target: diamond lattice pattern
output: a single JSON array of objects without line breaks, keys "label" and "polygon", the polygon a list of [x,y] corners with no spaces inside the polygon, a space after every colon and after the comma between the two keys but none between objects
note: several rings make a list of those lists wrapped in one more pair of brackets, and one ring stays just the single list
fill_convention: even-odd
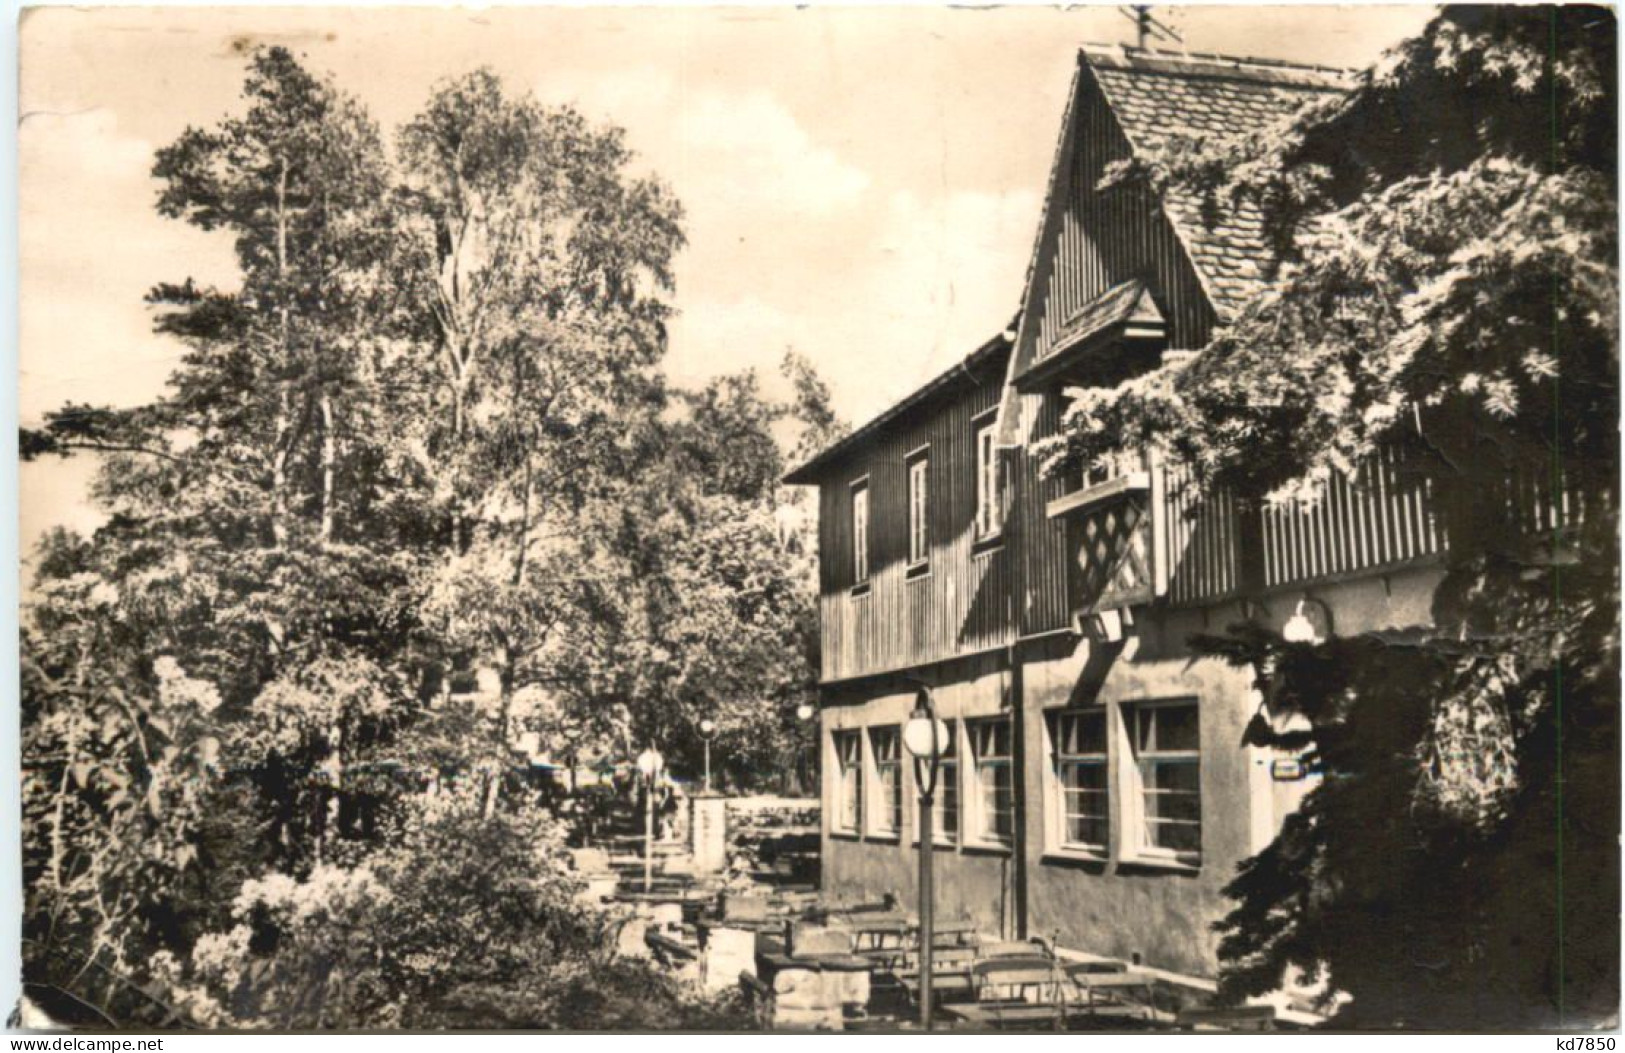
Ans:
[{"label": "diamond lattice pattern", "polygon": [[1077,596],[1076,608],[1089,613],[1148,602],[1153,598],[1154,584],[1151,568],[1150,518],[1147,514],[1143,498],[1132,496],[1091,511],[1082,517],[1078,529],[1077,563],[1080,571],[1081,595]]}]

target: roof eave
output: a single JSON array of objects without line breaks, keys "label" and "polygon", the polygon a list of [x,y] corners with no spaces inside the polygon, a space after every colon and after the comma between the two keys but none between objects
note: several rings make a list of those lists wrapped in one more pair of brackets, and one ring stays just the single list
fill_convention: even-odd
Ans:
[{"label": "roof eave", "polygon": [[1009,351],[1012,342],[1001,332],[951,367],[892,405],[862,426],[784,475],[781,480],[785,485],[815,485],[830,466],[919,407],[963,382],[976,383],[987,378],[976,376],[972,371]]}]

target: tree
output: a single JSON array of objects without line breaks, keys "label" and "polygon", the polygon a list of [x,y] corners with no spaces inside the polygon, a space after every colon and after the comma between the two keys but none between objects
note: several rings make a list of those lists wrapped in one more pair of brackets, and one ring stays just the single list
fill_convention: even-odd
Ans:
[{"label": "tree", "polygon": [[46,561],[57,573],[38,589],[22,642],[23,844],[25,971],[32,982],[96,991],[102,1004],[124,1006],[128,1001],[110,978],[129,971],[192,909],[178,884],[198,857],[211,772],[219,760],[219,744],[210,721],[221,700],[214,686],[188,676],[172,656],[146,663],[122,617],[120,590],[89,566],[70,538],[60,534],[46,540]]},{"label": "tree", "polygon": [[[367,523],[367,338],[363,323],[378,246],[377,212],[385,170],[381,142],[354,102],[311,76],[283,49],[256,52],[245,85],[246,111],[209,130],[190,129],[157,156],[160,213],[234,236],[242,282],[236,291],[201,290],[191,280],[154,287],[157,325],[189,348],[165,398],[130,410],[69,406],[22,439],[24,456],[65,455],[86,447],[107,453],[93,491],[111,519],[88,543],[59,537],[48,543],[23,643],[26,761],[42,774],[27,830],[31,888],[50,908],[28,917],[28,938],[49,953],[29,966],[34,977],[72,960],[76,978],[141,969],[146,954],[160,945],[184,949],[216,898],[198,867],[220,880],[260,863],[257,849],[297,862],[319,853],[332,795],[308,777],[329,756],[355,745],[334,740],[379,710],[385,662],[404,610],[388,598],[401,576],[396,551]],[[251,813],[221,775],[227,769],[255,780],[264,793]],[[347,696],[325,691],[340,682],[367,689]]]},{"label": "tree", "polygon": [[[731,1017],[641,969],[585,953],[603,919],[571,902],[554,825],[533,814],[516,747],[521,730],[619,738],[661,729],[685,762],[701,712],[724,713],[740,757],[783,719],[779,701],[805,684],[806,599],[778,564],[772,494],[780,460],[773,432],[787,411],[762,399],[753,378],[729,378],[700,393],[674,393],[659,370],[682,212],[657,180],[634,178],[621,132],[510,94],[484,71],[441,86],[400,135],[395,164],[360,104],[274,47],[251,56],[241,110],[158,151],[159,212],[235,240],[241,283],[205,290],[189,279],[155,286],[156,325],[188,349],[162,398],[130,410],[68,405],[22,436],[24,456],[103,454],[93,494],[110,518],[91,538],[54,535],[44,548],[23,642],[28,976],[78,993],[123,1019],[290,1026],[497,1023],[580,1026],[563,993],[585,1006],[601,973],[605,1014],[630,1026],[661,1010],[699,1026]],[[130,996],[118,1005],[85,978],[105,977]],[[275,899],[286,926],[254,913]],[[803,403],[823,397],[808,371]]]},{"label": "tree", "polygon": [[794,710],[814,695],[817,672],[817,613],[810,562],[817,554],[805,535],[815,522],[792,514],[801,495],[779,485],[784,463],[776,433],[784,430],[820,447],[838,428],[821,381],[807,362],[790,355],[783,367],[797,394],[793,403],[765,399],[754,372],[720,377],[698,391],[675,393],[671,412],[646,420],[635,440],[646,452],[635,480],[587,511],[599,524],[583,534],[592,544],[584,588],[585,618],[571,629],[572,647],[557,656],[567,704],[578,713],[616,720],[615,727],[599,727],[633,753],[654,743],[675,770],[698,775],[704,743],[698,726],[708,718],[717,725],[712,751],[718,771],[745,785],[762,785],[795,768],[804,750]]},{"label": "tree", "polygon": [[400,236],[392,261],[396,325],[417,350],[402,431],[432,494],[431,514],[445,520],[443,558],[427,568],[428,611],[447,661],[490,665],[498,677],[497,711],[487,723],[490,763],[504,763],[519,720],[516,699],[551,687],[543,657],[579,595],[579,520],[582,508],[639,468],[625,441],[629,420],[654,412],[662,395],[657,363],[664,351],[672,257],[683,244],[680,208],[660,183],[628,175],[631,158],[619,129],[592,127],[577,113],[509,95],[495,75],[483,70],[442,85],[400,135],[405,181],[399,193]]},{"label": "tree", "polygon": [[[1228,486],[1250,501],[1315,500],[1323,483],[1396,440],[1416,446],[1444,516],[1450,551],[1425,647],[1364,638],[1295,645],[1247,626],[1196,647],[1254,669],[1271,711],[1307,715],[1326,776],[1268,849],[1246,864],[1229,890],[1239,904],[1221,924],[1222,994],[1234,999],[1276,988],[1288,968],[1321,974],[1351,999],[1335,1020],[1351,1026],[1510,1027],[1601,1021],[1618,1002],[1618,300],[1613,21],[1598,8],[1449,8],[1336,99],[1313,105],[1287,125],[1220,144],[1179,143],[1146,165],[1121,167],[1111,177],[1177,183],[1203,193],[1210,215],[1247,200],[1261,206],[1282,261],[1273,286],[1185,368],[1166,367],[1110,390],[1080,391],[1048,453],[1052,471],[1078,466],[1119,445],[1156,445],[1191,466],[1202,484]],[[1507,509],[1531,490],[1574,503],[1584,516],[1573,531],[1521,530]],[[1260,729],[1260,741],[1299,746]]]}]

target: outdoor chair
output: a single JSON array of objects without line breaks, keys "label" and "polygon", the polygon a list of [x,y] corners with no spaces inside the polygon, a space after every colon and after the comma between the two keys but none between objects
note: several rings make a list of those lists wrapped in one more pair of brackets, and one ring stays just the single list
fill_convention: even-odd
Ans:
[{"label": "outdoor chair", "polygon": [[945,1012],[974,1026],[998,1029],[1060,1029],[1066,1018],[1066,997],[1064,977],[1054,959],[1041,953],[1022,956],[1012,955],[980,959],[971,964],[970,973],[974,999],[965,1005],[945,1007]]},{"label": "outdoor chair", "polygon": [[1091,1017],[1110,1016],[1148,1020],[1156,1019],[1154,976],[1120,961],[1101,960],[1066,964],[1062,970],[1069,983],[1069,1017]]}]

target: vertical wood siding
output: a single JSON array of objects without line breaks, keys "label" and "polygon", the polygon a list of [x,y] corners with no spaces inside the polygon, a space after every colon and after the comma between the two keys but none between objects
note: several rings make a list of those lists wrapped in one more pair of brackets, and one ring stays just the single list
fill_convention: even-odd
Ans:
[{"label": "vertical wood siding", "polygon": [[[1018,621],[1022,635],[1033,635],[1069,626],[1071,617],[1067,596],[1073,556],[1068,550],[1065,523],[1048,519],[1047,505],[1070,489],[1064,479],[1042,479],[1040,459],[1025,448],[1021,453],[1014,498],[1017,504],[1015,522],[1023,573],[1022,594],[1019,600]],[[1035,433],[1040,436],[1054,434],[1059,424],[1064,399],[1056,395],[1025,396],[1029,404],[1024,413],[1035,413]]]},{"label": "vertical wood siding", "polygon": [[1130,146],[1087,68],[1082,72],[1073,111],[1076,115],[1051,208],[1059,213],[1049,221],[1047,245],[1041,252],[1033,282],[1043,295],[1033,306],[1039,312],[1034,344],[1026,361],[1047,355],[1065,323],[1080,309],[1111,288],[1136,277],[1145,282],[1168,317],[1170,347],[1197,348],[1207,344],[1216,318],[1185,250],[1157,200],[1140,184],[1123,185],[1103,192],[1095,190],[1109,162],[1130,157]]},{"label": "vertical wood siding", "polygon": [[[1255,527],[1246,527],[1231,496],[1223,490],[1201,496],[1182,486],[1189,474],[1176,466],[1167,469],[1168,484],[1161,511],[1171,566],[1167,596],[1174,605],[1195,605],[1227,598],[1242,590],[1241,565],[1244,529],[1255,530],[1261,567],[1257,587],[1271,589],[1376,573],[1443,554],[1449,543],[1437,497],[1437,482],[1402,442],[1384,446],[1349,478],[1335,475],[1314,506],[1265,508],[1257,515]],[[1583,512],[1576,492],[1560,480],[1556,486],[1547,476],[1509,479],[1507,515],[1528,536],[1576,526]]]},{"label": "vertical wood siding", "polygon": [[1399,446],[1388,446],[1359,468],[1353,480],[1337,475],[1327,485],[1321,500],[1312,507],[1266,508],[1262,514],[1265,587],[1274,587],[1398,564],[1437,554],[1444,550],[1444,533],[1433,499],[1433,481],[1420,473]]},{"label": "vertical wood siding", "polygon": [[[1013,599],[1016,589],[1009,544],[973,554],[977,498],[974,419],[995,406],[1003,386],[1003,359],[985,366],[986,375],[951,392],[897,424],[824,478],[820,491],[822,679],[829,681],[905,668],[1007,644],[1014,635]],[[908,579],[907,454],[929,443],[927,471],[930,572]],[[870,507],[870,579],[867,593],[853,595],[851,482],[867,475]]]},{"label": "vertical wood siding", "polygon": [[1204,495],[1195,489],[1188,470],[1176,464],[1157,469],[1163,472],[1163,505],[1157,514],[1166,538],[1168,599],[1174,604],[1209,602],[1235,594],[1240,584],[1238,520],[1233,496],[1222,489]]},{"label": "vertical wood siding", "polygon": [[[1036,324],[1023,324],[1023,344],[1016,349],[1025,365],[1049,352],[1061,328],[1074,313],[1111,288],[1135,277],[1145,282],[1167,317],[1169,347],[1194,349],[1208,343],[1216,318],[1178,236],[1149,192],[1135,184],[1103,192],[1095,190],[1109,162],[1130,157],[1130,146],[1087,68],[1080,75],[1054,200],[1032,281],[1043,293],[1028,309],[1038,311]],[[1071,623],[1067,586],[1073,555],[1067,551],[1065,525],[1048,521],[1046,505],[1066,491],[1064,481],[1040,479],[1038,460],[1022,450],[1014,490],[1023,576],[1017,614],[1023,636],[1065,628]],[[1037,440],[1056,433],[1064,405],[1062,395],[1023,396],[1022,417],[1033,421],[1029,438]],[[1201,530],[1178,541],[1209,541]]]}]

